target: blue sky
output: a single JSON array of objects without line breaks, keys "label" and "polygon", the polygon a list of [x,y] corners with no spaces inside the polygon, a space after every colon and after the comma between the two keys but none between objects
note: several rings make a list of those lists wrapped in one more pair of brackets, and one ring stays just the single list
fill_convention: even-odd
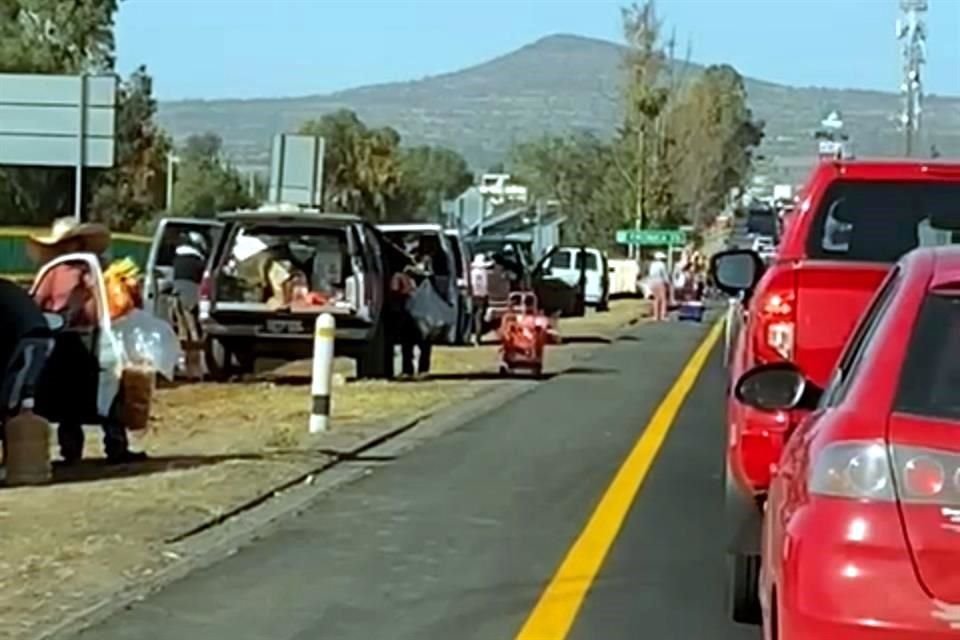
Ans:
[{"label": "blue sky", "polygon": [[[127,0],[121,4],[117,25],[119,68],[125,74],[143,62],[154,76],[157,95],[162,99],[281,96],[321,93],[377,82],[413,79],[474,65],[553,33],[569,33],[620,41],[620,3],[607,0]],[[787,84],[896,90],[899,84],[899,49],[893,34],[899,0],[659,0],[658,9],[668,28],[675,28],[680,42],[690,41],[694,62],[731,63],[746,75]],[[928,19],[929,43],[926,82],[927,92],[960,95],[960,0],[930,0]]]}]

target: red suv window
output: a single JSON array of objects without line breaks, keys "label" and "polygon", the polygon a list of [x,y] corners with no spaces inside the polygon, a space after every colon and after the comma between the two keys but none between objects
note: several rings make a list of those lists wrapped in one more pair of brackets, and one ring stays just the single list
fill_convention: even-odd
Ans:
[{"label": "red suv window", "polygon": [[838,181],[828,188],[808,239],[808,251],[811,258],[890,263],[896,262],[902,255],[919,246],[936,246],[960,241],[960,237],[948,228],[960,228],[960,183],[946,183],[915,181],[889,182]]}]

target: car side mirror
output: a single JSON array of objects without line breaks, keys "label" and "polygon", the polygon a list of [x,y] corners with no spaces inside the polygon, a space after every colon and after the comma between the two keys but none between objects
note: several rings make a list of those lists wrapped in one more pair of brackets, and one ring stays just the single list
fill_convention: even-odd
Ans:
[{"label": "car side mirror", "polygon": [[751,293],[762,276],[765,269],[765,263],[758,253],[752,250],[735,249],[716,253],[710,260],[710,274],[717,287],[722,291],[734,297],[747,296]]},{"label": "car side mirror", "polygon": [[734,393],[737,400],[746,405],[761,411],[771,412],[798,409],[812,410],[816,407],[823,392],[818,386],[809,381],[795,364],[788,362],[778,362],[758,366],[744,373],[736,383]]}]

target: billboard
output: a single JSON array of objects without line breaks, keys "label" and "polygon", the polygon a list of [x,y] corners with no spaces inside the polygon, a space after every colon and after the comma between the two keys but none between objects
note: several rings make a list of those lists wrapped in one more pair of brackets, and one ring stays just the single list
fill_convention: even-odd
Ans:
[{"label": "billboard", "polygon": [[117,84],[115,76],[81,76],[0,74],[0,165],[110,167],[114,164],[115,111]]},{"label": "billboard", "polygon": [[293,204],[309,207],[322,207],[323,189],[323,162],[325,146],[323,137],[308,135],[278,134],[274,139],[271,161],[269,192],[269,202]]},{"label": "billboard", "polygon": [[113,166],[115,161],[115,121],[117,86],[116,75],[81,75],[77,76],[25,74],[0,74],[0,166],[7,165],[62,167],[75,167],[74,213],[79,221],[83,216],[83,170],[88,167],[105,168]]}]

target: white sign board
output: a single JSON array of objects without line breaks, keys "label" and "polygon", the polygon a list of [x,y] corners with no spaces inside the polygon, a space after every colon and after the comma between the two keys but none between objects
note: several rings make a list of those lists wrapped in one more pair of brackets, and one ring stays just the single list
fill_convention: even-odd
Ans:
[{"label": "white sign board", "polygon": [[311,207],[322,207],[324,140],[321,136],[282,134],[275,137],[272,150],[269,195],[269,201],[273,203],[287,203]]},{"label": "white sign board", "polygon": [[117,83],[116,76],[81,76],[0,74],[0,165],[111,167],[115,161],[115,118]]},{"label": "white sign board", "polygon": [[822,140],[819,144],[819,153],[822,157],[823,155],[836,156],[841,152],[843,147],[841,142],[826,140]]}]

